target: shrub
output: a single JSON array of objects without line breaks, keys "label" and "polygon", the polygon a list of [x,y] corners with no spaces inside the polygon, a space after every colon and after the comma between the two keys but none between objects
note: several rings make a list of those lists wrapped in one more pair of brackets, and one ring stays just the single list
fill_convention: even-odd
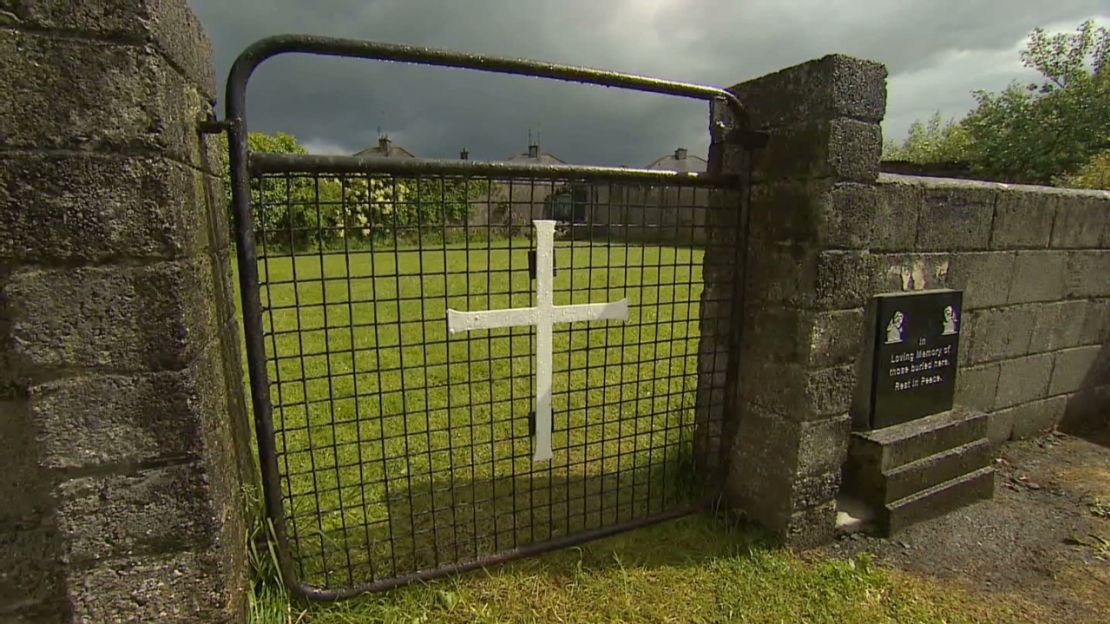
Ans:
[{"label": "shrub", "polygon": [[1101,152],[1092,157],[1088,162],[1074,173],[1062,176],[1055,181],[1058,186],[1074,188],[1110,190],[1110,149]]}]

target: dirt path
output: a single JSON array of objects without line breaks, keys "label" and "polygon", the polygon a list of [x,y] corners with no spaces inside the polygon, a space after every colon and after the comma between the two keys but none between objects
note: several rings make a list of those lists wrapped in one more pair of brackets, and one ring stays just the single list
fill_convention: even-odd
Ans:
[{"label": "dirt path", "polygon": [[1058,433],[1005,445],[996,464],[996,497],[934,520],[919,524],[888,540],[855,534],[811,553],[815,555],[847,556],[866,551],[873,554],[877,563],[915,575],[924,575],[957,583],[989,600],[1013,600],[1029,605],[1030,621],[1087,622],[1110,622],[1110,430],[1082,438]]}]

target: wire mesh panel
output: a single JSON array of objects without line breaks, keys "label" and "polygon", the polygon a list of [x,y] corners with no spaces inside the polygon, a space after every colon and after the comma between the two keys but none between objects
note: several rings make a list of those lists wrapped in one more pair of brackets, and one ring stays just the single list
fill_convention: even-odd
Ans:
[{"label": "wire mesh panel", "polygon": [[[724,395],[724,363],[699,356],[699,340],[708,325],[730,323],[732,291],[705,287],[706,262],[728,262],[736,250],[736,190],[693,184],[646,185],[625,180],[427,174],[411,176],[340,172],[264,174],[250,179],[273,438],[288,559],[299,583],[328,593],[383,588],[439,571],[448,571],[680,514],[701,505],[710,475],[695,468],[696,437],[720,436],[720,423],[706,423],[704,414],[719,415]],[[535,327],[521,326],[448,333],[447,310],[478,311],[536,306],[536,220],[554,220],[554,306],[628,300],[628,318],[554,324],[551,351],[552,460],[534,461],[537,346]]]}]

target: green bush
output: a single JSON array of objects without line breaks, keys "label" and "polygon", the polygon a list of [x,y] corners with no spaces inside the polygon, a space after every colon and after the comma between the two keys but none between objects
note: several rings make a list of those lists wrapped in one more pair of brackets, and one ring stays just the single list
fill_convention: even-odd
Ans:
[{"label": "green bush", "polygon": [[460,180],[441,178],[419,178],[407,179],[384,177],[359,177],[343,181],[344,193],[341,211],[345,217],[340,228],[343,236],[359,239],[402,237],[408,237],[420,229],[441,229],[444,224],[464,222],[471,203],[477,197],[478,189],[472,189]]},{"label": "green bush", "polygon": [[[383,240],[397,236],[409,238],[415,235],[417,229],[442,229],[442,224],[462,222],[479,189],[454,179],[433,177],[408,179],[368,175],[325,176],[305,174],[301,175],[274,175],[250,179],[255,238],[278,248],[300,249],[371,240]],[[306,154],[307,150],[291,134],[251,132],[247,138],[250,152],[294,154]],[[233,219],[226,135],[223,139],[219,165],[224,179],[229,218]]]},{"label": "green bush", "polygon": [[1083,166],[1073,173],[1063,176],[1056,180],[1056,185],[1073,188],[1110,190],[1110,148],[1097,154]]}]

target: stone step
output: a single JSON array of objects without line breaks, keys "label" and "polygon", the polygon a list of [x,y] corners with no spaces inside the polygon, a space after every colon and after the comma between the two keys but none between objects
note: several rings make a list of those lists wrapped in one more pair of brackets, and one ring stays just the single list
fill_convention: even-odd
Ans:
[{"label": "stone step", "polygon": [[986,436],[988,419],[984,413],[957,406],[950,410],[905,423],[881,429],[853,432],[851,438],[850,456],[863,469],[886,474],[904,465],[969,443]]},{"label": "stone step", "polygon": [[878,520],[880,530],[887,535],[893,535],[911,525],[949,512],[977,501],[992,498],[994,489],[994,467],[985,467],[885,505],[880,511]]},{"label": "stone step", "polygon": [[887,503],[903,498],[990,465],[993,457],[993,450],[989,439],[984,437],[944,452],[929,456],[903,465],[883,475],[883,490],[877,500]]}]

